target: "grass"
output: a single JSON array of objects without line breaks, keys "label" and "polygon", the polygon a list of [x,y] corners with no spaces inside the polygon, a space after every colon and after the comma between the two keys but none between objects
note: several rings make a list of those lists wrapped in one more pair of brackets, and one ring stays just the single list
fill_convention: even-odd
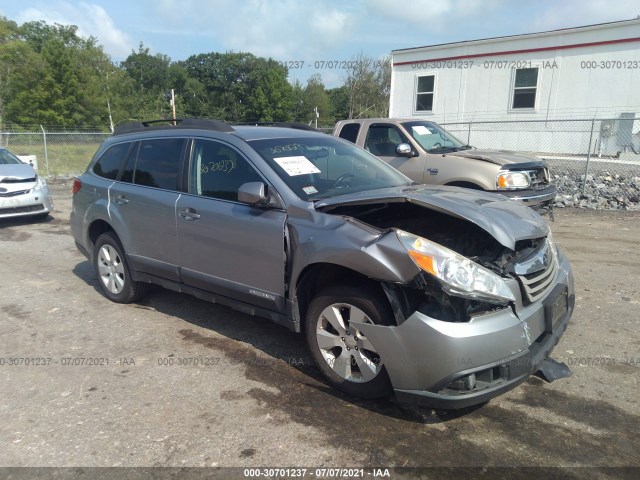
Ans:
[{"label": "grass", "polygon": [[74,134],[64,135],[56,135],[48,134],[47,139],[47,147],[46,154],[42,135],[13,135],[9,138],[4,138],[3,145],[13,153],[17,155],[37,155],[38,170],[41,175],[47,175],[47,159],[48,161],[48,176],[74,176],[83,172],[104,138],[108,135],[95,135],[79,136]]}]

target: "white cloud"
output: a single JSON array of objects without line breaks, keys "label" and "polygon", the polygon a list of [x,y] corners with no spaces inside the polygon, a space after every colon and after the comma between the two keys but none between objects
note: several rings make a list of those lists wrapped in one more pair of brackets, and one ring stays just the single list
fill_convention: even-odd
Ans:
[{"label": "white cloud", "polygon": [[325,58],[321,55],[330,47],[343,44],[353,33],[351,27],[353,16],[346,8],[334,6],[335,1],[327,0],[317,0],[313,2],[304,2],[293,0],[251,0],[244,2],[221,0],[203,2],[199,0],[160,0],[151,5],[165,20],[172,19],[177,25],[190,25],[194,36],[214,35],[223,49],[238,51],[248,51],[256,55],[270,57],[280,60],[303,60],[308,62]]},{"label": "white cloud", "polygon": [[532,26],[534,31],[546,30],[602,23],[635,18],[640,14],[640,5],[637,0],[618,0],[614,1],[604,0],[566,0],[546,9],[534,17]]},{"label": "white cloud", "polygon": [[374,14],[384,19],[403,22],[414,25],[419,25],[427,29],[442,30],[458,23],[462,17],[468,17],[482,11],[490,11],[502,3],[501,0],[417,0],[401,3],[396,0],[370,0],[366,4]]},{"label": "white cloud", "polygon": [[344,12],[333,9],[328,11],[320,10],[313,13],[311,25],[313,31],[327,42],[333,44],[337,43],[338,39],[342,37],[342,33],[348,28],[352,19],[350,15]]},{"label": "white cloud", "polygon": [[18,23],[43,20],[50,24],[56,23],[64,25],[76,25],[80,36],[84,37],[95,36],[106,52],[116,58],[125,58],[131,51],[134,44],[128,34],[117,28],[113,20],[103,7],[96,4],[82,2],[77,4],[62,1],[58,1],[20,11],[16,19]]}]

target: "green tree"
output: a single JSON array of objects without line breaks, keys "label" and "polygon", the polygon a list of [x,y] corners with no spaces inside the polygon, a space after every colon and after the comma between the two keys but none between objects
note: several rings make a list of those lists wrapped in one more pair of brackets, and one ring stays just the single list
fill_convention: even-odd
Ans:
[{"label": "green tree", "polygon": [[330,98],[327,93],[320,74],[317,73],[308,78],[304,91],[303,102],[303,115],[300,120],[306,123],[314,124],[316,119],[315,114],[316,107],[319,115],[318,119],[319,125],[328,125],[333,123],[333,116]]},{"label": "green tree", "polygon": [[345,84],[349,93],[349,113],[348,118],[360,118],[383,117],[388,116],[389,106],[390,79],[391,73],[390,58],[378,59],[367,57],[360,52],[353,60],[347,71],[347,78]]},{"label": "green tree", "polygon": [[342,85],[342,86],[331,89],[327,92],[331,102],[333,115],[335,121],[349,118],[349,91],[346,85]]},{"label": "green tree", "polygon": [[161,54],[151,55],[149,49],[140,42],[138,52],[132,51],[130,55],[122,62],[121,66],[133,80],[137,91],[142,94],[147,93],[154,95],[171,87],[168,82],[171,60],[168,56]]},{"label": "green tree", "polygon": [[5,45],[3,60],[3,67],[14,67],[7,89],[10,95],[4,105],[5,118],[15,123],[26,125],[40,124],[72,126],[104,124],[107,117],[107,112],[103,105],[104,96],[100,88],[100,76],[94,65],[98,62],[109,62],[108,58],[92,37],[85,39],[77,36],[77,27],[72,26],[50,25],[41,21],[26,23],[18,27],[10,46]]},{"label": "green tree", "polygon": [[206,93],[206,99],[201,99],[210,109],[209,116],[233,121],[248,122],[286,121],[292,117],[292,87],[287,81],[287,69],[271,59],[257,57],[249,53],[223,53],[211,52],[211,53],[195,55],[180,63],[187,71],[190,78],[198,81]]},{"label": "green tree", "polygon": [[26,63],[26,58],[30,53],[28,47],[22,43],[19,34],[18,25],[12,21],[0,16],[0,130],[4,129],[5,117],[5,106],[9,98],[11,98],[11,92],[14,80]]}]

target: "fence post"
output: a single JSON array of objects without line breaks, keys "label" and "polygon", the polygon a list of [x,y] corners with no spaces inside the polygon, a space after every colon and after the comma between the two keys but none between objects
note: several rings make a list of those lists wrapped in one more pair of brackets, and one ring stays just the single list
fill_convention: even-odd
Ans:
[{"label": "fence post", "polygon": [[470,145],[470,141],[471,127],[471,121],[469,121],[468,126],[468,132],[467,145]]},{"label": "fence post", "polygon": [[582,194],[585,195],[587,179],[587,177],[589,170],[589,165],[591,153],[591,148],[593,137],[595,123],[595,119],[596,118],[592,119],[590,136],[589,139],[588,149],[583,183]]},{"label": "fence post", "polygon": [[40,125],[43,135],[44,144],[45,158],[45,162],[47,174],[47,178],[49,178],[50,174],[49,172],[48,155],[46,132],[42,125]]}]

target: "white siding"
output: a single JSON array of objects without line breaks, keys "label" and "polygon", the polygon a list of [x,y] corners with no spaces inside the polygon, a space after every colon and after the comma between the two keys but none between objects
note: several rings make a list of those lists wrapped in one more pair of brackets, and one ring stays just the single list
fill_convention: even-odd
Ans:
[{"label": "white siding", "polygon": [[[640,38],[640,19],[610,24],[584,27],[567,30],[412,49],[393,52],[390,116],[427,118],[441,123],[488,120],[512,120],[609,117],[613,118],[624,112],[637,112],[640,117],[640,39],[631,42],[581,46],[577,48],[557,49],[562,46]],[[511,105],[514,76],[511,61],[539,67],[535,110],[512,110]],[[415,112],[416,77],[423,74],[436,74],[436,83],[433,112]],[[608,62],[613,68],[585,68],[585,62]],[[550,50],[500,55],[491,55],[499,52],[551,48]],[[483,56],[440,61],[436,59],[479,55]],[[428,64],[398,64],[432,59]],[[456,68],[465,62],[474,64],[469,68]],[[497,68],[505,64],[509,68]]]}]

